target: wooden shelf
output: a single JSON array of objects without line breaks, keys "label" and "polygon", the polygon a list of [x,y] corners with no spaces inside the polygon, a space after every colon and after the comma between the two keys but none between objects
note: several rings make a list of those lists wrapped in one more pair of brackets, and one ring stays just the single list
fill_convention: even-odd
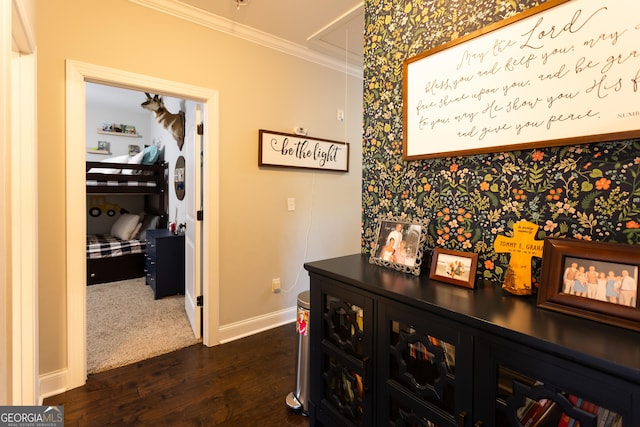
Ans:
[{"label": "wooden shelf", "polygon": [[103,150],[97,150],[89,149],[85,152],[93,154],[105,155],[109,155],[113,154],[109,151]]},{"label": "wooden shelf", "polygon": [[98,129],[97,132],[98,134],[109,135],[119,136],[136,138],[140,138],[143,136],[139,134],[134,134],[118,132],[113,132],[105,131]]}]

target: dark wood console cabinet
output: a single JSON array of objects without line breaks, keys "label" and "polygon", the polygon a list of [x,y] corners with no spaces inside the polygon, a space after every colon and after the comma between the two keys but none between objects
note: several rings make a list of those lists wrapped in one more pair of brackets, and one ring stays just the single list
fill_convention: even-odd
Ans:
[{"label": "dark wood console cabinet", "polygon": [[308,411],[311,426],[375,426],[468,427],[537,426],[640,427],[640,333],[538,308],[533,297],[517,297],[504,293],[498,285],[483,284],[474,290],[409,275],[369,263],[366,256],[359,254],[304,264],[311,277],[310,342],[310,399]]},{"label": "dark wood console cabinet", "polygon": [[146,282],[153,290],[155,299],[185,293],[185,241],[184,234],[174,234],[166,229],[158,229],[156,230],[148,230],[146,236],[146,245],[145,268]]}]

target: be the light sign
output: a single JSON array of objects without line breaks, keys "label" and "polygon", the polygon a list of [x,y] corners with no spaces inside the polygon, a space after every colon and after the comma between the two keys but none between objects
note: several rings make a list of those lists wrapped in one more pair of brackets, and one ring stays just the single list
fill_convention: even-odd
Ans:
[{"label": "be the light sign", "polygon": [[302,168],[348,172],[349,148],[348,143],[278,132],[259,130],[259,166],[271,166]]}]

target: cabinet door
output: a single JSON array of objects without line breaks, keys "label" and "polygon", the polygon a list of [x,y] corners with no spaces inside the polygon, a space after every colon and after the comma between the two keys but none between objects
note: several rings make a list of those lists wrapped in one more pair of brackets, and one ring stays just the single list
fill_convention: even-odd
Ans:
[{"label": "cabinet door", "polygon": [[[312,325],[320,325],[317,331],[310,329],[310,335],[319,334],[319,340],[312,339],[312,366],[320,366],[320,373],[312,372],[311,394],[314,416],[324,426],[372,426],[371,404],[372,392],[368,379],[368,372],[372,351],[372,335],[373,303],[371,299],[363,295],[346,289],[333,282],[321,278],[312,280],[312,306],[311,313]],[[313,343],[320,344],[318,349]],[[314,314],[317,307],[319,312]]]},{"label": "cabinet door", "polygon": [[476,420],[483,422],[483,426],[510,427],[532,426],[627,427],[639,425],[638,410],[638,387],[626,381],[604,374],[598,370],[545,353],[518,346],[513,343],[495,339],[476,340]]},{"label": "cabinet door", "polygon": [[464,333],[460,326],[424,312],[391,302],[378,303],[378,381],[377,388],[379,396],[377,408],[380,420],[387,420],[383,425],[434,427],[470,425],[472,402],[472,386],[473,342],[471,335]]}]

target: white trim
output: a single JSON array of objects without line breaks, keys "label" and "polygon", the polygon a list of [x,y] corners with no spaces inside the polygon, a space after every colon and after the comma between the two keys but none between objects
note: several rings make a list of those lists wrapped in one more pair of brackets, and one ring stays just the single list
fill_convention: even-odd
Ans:
[{"label": "white trim", "polygon": [[83,385],[86,380],[86,272],[84,248],[86,230],[85,213],[85,170],[84,166],[85,112],[85,82],[90,81],[195,100],[204,104],[205,140],[206,145],[204,167],[205,178],[204,199],[205,215],[203,245],[203,293],[206,299],[203,310],[204,322],[203,343],[208,346],[218,344],[219,305],[219,217],[218,206],[219,188],[218,91],[71,60],[66,60],[66,142],[66,176],[67,294],[67,351],[68,357],[67,389]]},{"label": "white trim", "polygon": [[12,26],[13,50],[25,54],[30,54],[35,52],[36,46],[35,34],[32,27],[25,9],[25,0],[13,0],[12,17]]},{"label": "white trim", "polygon": [[291,55],[337,71],[344,72],[354,77],[363,78],[362,66],[349,64],[345,65],[343,61],[310,49],[302,45],[297,44],[245,25],[230,20],[175,0],[128,0],[132,2],[205,27],[217,31]]},{"label": "white trim", "polygon": [[51,372],[40,376],[40,389],[41,393],[39,405],[42,405],[42,402],[45,398],[57,395],[63,393],[67,390],[67,381],[68,369],[62,369],[57,371]]},{"label": "white trim", "polygon": [[13,57],[12,65],[12,108],[16,116],[12,116],[11,169],[11,212],[12,243],[10,251],[12,255],[12,307],[13,342],[12,346],[13,362],[13,405],[34,405],[39,397],[39,388],[37,380],[39,368],[38,358],[37,249],[37,182],[36,177],[37,165],[35,149],[36,144],[35,125],[36,102],[35,97],[35,75],[36,65],[34,55]]},{"label": "white trim", "polygon": [[220,326],[220,343],[222,344],[252,335],[270,329],[286,324],[291,323],[296,321],[297,313],[297,307],[293,307],[274,312],[225,325]]},{"label": "white trim", "polygon": [[35,405],[39,400],[39,386],[38,377],[39,367],[37,281],[37,167],[36,144],[36,57],[32,53],[35,48],[33,32],[21,0],[13,0],[11,30],[14,37],[14,47],[21,52],[13,52],[10,67],[11,81],[10,149],[10,200],[11,234],[10,243],[11,265],[11,330],[10,334],[11,350],[11,377],[10,399],[11,405]]}]

